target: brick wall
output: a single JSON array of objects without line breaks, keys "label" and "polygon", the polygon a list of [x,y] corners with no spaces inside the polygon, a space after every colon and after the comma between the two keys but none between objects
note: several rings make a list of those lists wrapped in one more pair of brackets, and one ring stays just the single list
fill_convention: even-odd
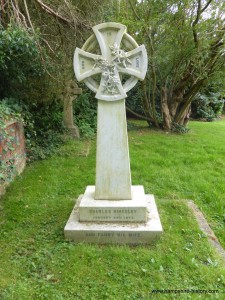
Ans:
[{"label": "brick wall", "polygon": [[0,130],[0,158],[1,162],[0,169],[0,173],[5,175],[6,178],[0,180],[0,196],[4,194],[6,186],[10,183],[11,179],[17,174],[20,174],[23,170],[25,166],[26,162],[25,149],[25,141],[23,127],[22,123],[15,120],[7,121],[6,120],[4,132]]}]

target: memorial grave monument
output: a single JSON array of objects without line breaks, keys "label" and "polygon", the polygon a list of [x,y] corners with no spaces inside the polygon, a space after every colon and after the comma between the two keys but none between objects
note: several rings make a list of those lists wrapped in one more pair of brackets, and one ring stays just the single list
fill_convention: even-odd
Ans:
[{"label": "memorial grave monument", "polygon": [[82,81],[95,93],[98,100],[97,135],[96,174],[95,186],[87,186],[84,195],[80,195],[64,229],[65,238],[77,242],[83,242],[101,244],[128,244],[132,245],[152,243],[162,232],[162,227],[153,195],[145,195],[143,186],[132,186],[131,178],[126,119],[125,100],[127,93],[138,81],[144,79],[147,69],[147,53],[144,45],[139,46],[131,36],[126,33],[126,26],[111,22],[97,25],[93,27],[94,34],[87,40],[82,49],[76,48],[74,56],[74,69],[77,80]]}]

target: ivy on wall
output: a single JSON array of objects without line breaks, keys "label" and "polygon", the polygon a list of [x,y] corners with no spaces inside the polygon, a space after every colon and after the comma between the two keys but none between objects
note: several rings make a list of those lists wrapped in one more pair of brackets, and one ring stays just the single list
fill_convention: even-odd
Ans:
[{"label": "ivy on wall", "polygon": [[23,154],[17,154],[16,149],[19,145],[20,142],[15,134],[15,129],[10,125],[10,121],[14,121],[23,122],[22,118],[20,113],[14,111],[3,102],[0,102],[0,117],[1,115],[0,122],[0,183],[9,182],[13,179],[17,172],[16,167],[16,161],[22,158],[21,155]]}]

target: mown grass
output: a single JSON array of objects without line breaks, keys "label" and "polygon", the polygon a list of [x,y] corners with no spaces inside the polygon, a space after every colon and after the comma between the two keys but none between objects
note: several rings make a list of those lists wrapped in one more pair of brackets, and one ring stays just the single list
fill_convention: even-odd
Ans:
[{"label": "mown grass", "polygon": [[201,208],[220,240],[221,244],[225,246],[224,220],[225,190],[224,178],[225,174],[225,120],[212,123],[190,122],[190,133],[183,135],[177,135],[147,129],[142,121],[133,123],[139,127],[129,132],[130,153],[133,184],[144,185],[146,193],[153,193],[156,198],[164,230],[163,237],[153,246],[139,247],[117,246],[99,246],[80,244],[76,245],[65,241],[63,235],[63,229],[77,197],[84,192],[86,185],[94,184],[95,174],[95,141],[71,141],[61,148],[58,154],[47,160],[34,163],[27,167],[23,174],[16,179],[0,202],[1,229],[0,242],[0,299],[7,300],[48,299],[52,300],[63,299],[94,299],[137,300],[146,299],[176,299],[176,294],[151,294],[152,289],[190,289],[219,290],[218,294],[197,294],[185,293],[178,295],[179,299],[225,299],[225,263],[210,245],[198,227],[196,221],[186,205],[186,199],[192,199]]},{"label": "mown grass", "polygon": [[190,130],[189,134],[180,135],[176,135],[158,131],[148,131],[148,129],[139,130],[137,134],[133,131],[130,136],[131,161],[133,180],[134,184],[140,183],[144,185],[147,193],[154,193],[157,199],[193,199],[207,217],[208,220],[225,248],[225,144],[225,119],[216,122],[211,123],[191,122],[189,126]]}]

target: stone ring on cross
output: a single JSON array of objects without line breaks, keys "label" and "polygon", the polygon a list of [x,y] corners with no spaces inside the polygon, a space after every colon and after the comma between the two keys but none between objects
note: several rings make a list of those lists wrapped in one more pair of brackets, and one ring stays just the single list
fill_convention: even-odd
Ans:
[{"label": "stone ring on cross", "polygon": [[121,24],[112,22],[108,22],[93,27],[94,34],[86,41],[82,48],[76,48],[74,56],[74,68],[76,77],[78,81],[83,81],[92,91],[96,93],[96,98],[100,100],[113,101],[124,99],[127,97],[127,92],[134,87],[138,80],[143,80],[147,70],[147,53],[144,45],[139,46],[136,42],[130,35],[126,33],[127,27]]},{"label": "stone ring on cross", "polygon": [[143,80],[147,69],[147,54],[144,46],[138,46],[134,39],[126,33],[126,26],[116,23],[105,23],[93,27],[94,34],[89,38],[81,49],[76,48],[74,58],[74,69],[78,81],[84,81],[89,88],[96,93],[98,101],[97,124],[96,172],[95,185],[88,185],[84,194],[79,197],[64,230],[65,237],[76,242],[83,242],[105,244],[120,244],[141,245],[151,244],[154,239],[162,233],[162,228],[153,195],[145,195],[144,186],[132,185],[131,178],[125,102],[126,93],[137,83],[138,79]]}]

